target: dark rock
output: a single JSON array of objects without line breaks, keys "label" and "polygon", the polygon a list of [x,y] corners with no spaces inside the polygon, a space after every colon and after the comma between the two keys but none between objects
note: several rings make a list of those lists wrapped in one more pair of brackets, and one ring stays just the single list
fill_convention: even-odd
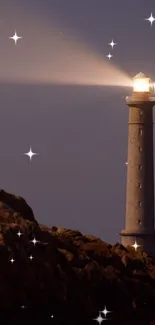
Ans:
[{"label": "dark rock", "polygon": [[22,217],[26,219],[27,220],[36,222],[33,212],[31,208],[22,197],[13,195],[4,191],[5,190],[0,190],[0,199],[2,207],[7,207],[5,208],[11,211],[21,214],[22,212]]},{"label": "dark rock", "polygon": [[122,244],[118,243],[116,243],[113,247],[113,248],[116,252],[116,248],[117,249],[121,251],[123,251],[127,253],[128,252],[127,248],[125,248]]},{"label": "dark rock", "polygon": [[123,255],[121,259],[122,262],[125,266],[126,268],[130,263],[131,265],[132,260],[131,257],[130,259],[128,255]]},{"label": "dark rock", "polygon": [[[38,224],[34,217],[33,211],[23,199],[0,190],[0,197],[0,309],[1,321],[31,320],[48,322],[51,313],[53,314],[57,324],[91,324],[91,320],[98,316],[99,310],[103,310],[105,306],[113,312],[107,315],[112,325],[150,324],[155,321],[155,259],[144,252],[139,253],[118,243],[113,246],[96,237],[83,235],[78,231],[54,226],[50,228]],[[36,245],[31,241],[35,238],[37,240]],[[19,230],[22,234],[19,238],[17,234]],[[11,258],[15,260],[12,264]],[[51,323],[55,324],[53,318]],[[33,259],[28,258],[32,255]]]}]

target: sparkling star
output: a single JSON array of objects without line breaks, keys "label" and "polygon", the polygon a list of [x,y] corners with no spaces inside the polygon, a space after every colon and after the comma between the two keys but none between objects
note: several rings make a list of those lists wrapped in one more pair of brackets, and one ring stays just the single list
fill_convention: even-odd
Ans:
[{"label": "sparkling star", "polygon": [[34,239],[31,241],[34,245],[35,246],[38,241],[35,239],[35,236]]},{"label": "sparkling star", "polygon": [[51,318],[54,318],[54,315],[51,315]]},{"label": "sparkling star", "polygon": [[[29,257],[30,261],[31,260],[34,258],[31,254]],[[35,245],[35,244],[34,243],[34,245]]]},{"label": "sparkling star", "polygon": [[135,250],[136,251],[138,247],[140,247],[140,245],[138,245],[136,241],[135,242],[132,246]]},{"label": "sparkling star", "polygon": [[151,27],[155,19],[152,14],[151,12],[151,16],[148,18],[144,20],[148,20],[151,24]]},{"label": "sparkling star", "polygon": [[109,58],[109,60],[114,56],[109,53],[109,54],[105,56]]},{"label": "sparkling star", "polygon": [[97,321],[99,325],[101,324],[104,319],[105,321],[104,317],[103,319],[101,315],[100,312],[98,317],[93,320],[96,320]]},{"label": "sparkling star", "polygon": [[15,42],[16,45],[18,40],[18,39],[22,39],[22,37],[18,37],[16,31],[15,32],[14,36],[10,37],[9,38],[14,40]]},{"label": "sparkling star", "polygon": [[103,313],[106,318],[106,316],[107,314],[111,312],[112,311],[108,311],[106,308],[106,305],[103,311],[100,312]]},{"label": "sparkling star", "polygon": [[23,153],[28,156],[29,156],[30,160],[31,162],[31,160],[34,155],[38,155],[38,153],[36,153],[32,152],[32,150],[30,146],[30,151],[26,153]]},{"label": "sparkling star", "polygon": [[26,309],[24,308],[27,306],[23,305],[21,307],[22,309]]},{"label": "sparkling star", "polygon": [[19,238],[22,234],[19,230],[17,234],[19,236]]},{"label": "sparkling star", "polygon": [[12,263],[16,262],[15,261],[13,258],[9,261]]},{"label": "sparkling star", "polygon": [[113,39],[110,44],[109,42],[108,45],[110,45],[112,48],[113,50],[113,47],[118,43],[114,43]]}]

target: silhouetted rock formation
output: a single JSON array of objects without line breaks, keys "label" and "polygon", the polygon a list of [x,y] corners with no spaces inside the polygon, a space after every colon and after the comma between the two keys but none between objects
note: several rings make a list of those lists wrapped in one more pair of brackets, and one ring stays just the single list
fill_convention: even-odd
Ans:
[{"label": "silhouetted rock formation", "polygon": [[30,207],[22,197],[13,195],[4,191],[5,190],[0,190],[0,204],[4,206],[2,207],[6,206],[7,209],[17,213],[21,214],[22,217],[28,220],[33,221],[37,223],[34,217],[34,215],[32,210]]},{"label": "silhouetted rock formation", "polygon": [[[105,306],[112,312],[106,315],[110,324],[124,325],[129,324],[155,324],[155,260],[147,254],[139,250],[135,252],[133,248],[126,249],[119,243],[113,246],[104,242],[98,238],[91,236],[84,236],[78,231],[56,227],[49,228],[38,224],[34,217],[32,210],[22,198],[0,191],[0,315],[0,319],[5,321],[30,320],[36,321],[41,320],[45,323],[49,321],[55,324],[97,324],[93,319],[99,316],[99,310],[103,310]],[[35,245],[31,242],[34,238],[38,241]],[[20,231],[22,236],[16,235]],[[12,264],[11,259],[16,260]],[[51,319],[52,313],[55,316]]]}]

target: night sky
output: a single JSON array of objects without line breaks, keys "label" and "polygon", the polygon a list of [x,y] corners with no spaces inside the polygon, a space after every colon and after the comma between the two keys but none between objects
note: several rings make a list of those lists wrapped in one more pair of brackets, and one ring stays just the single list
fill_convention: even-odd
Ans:
[{"label": "night sky", "polygon": [[[119,240],[119,232],[124,228],[125,214],[127,144],[128,108],[125,103],[125,96],[133,90],[125,84],[129,76],[133,77],[141,71],[155,79],[155,21],[152,25],[144,19],[150,17],[151,11],[155,17],[155,0],[149,0],[114,0],[27,0],[1,0],[0,13],[0,100],[1,104],[0,127],[0,146],[1,150],[0,167],[0,178],[1,188],[11,193],[24,197],[33,210],[36,218],[40,223],[51,227],[56,226],[80,230],[84,234],[90,234],[98,237],[112,244]],[[16,29],[18,36],[24,37],[15,44],[9,37],[14,35]],[[38,154],[31,159],[23,154],[29,151],[30,147]],[[108,44],[113,39],[118,44],[112,49]],[[105,56],[110,52],[114,56],[110,60]]]}]

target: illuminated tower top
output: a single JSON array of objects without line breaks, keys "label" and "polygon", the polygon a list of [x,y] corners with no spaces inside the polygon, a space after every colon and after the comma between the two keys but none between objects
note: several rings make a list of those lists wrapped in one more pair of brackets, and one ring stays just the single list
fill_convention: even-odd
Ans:
[{"label": "illuminated tower top", "polygon": [[133,90],[132,95],[128,97],[127,95],[126,100],[126,101],[128,105],[139,104],[144,102],[145,103],[146,101],[153,102],[155,101],[155,99],[154,97],[150,97],[152,90],[153,85],[151,79],[143,73],[141,71],[140,73],[136,75],[133,79]]},{"label": "illuminated tower top", "polygon": [[150,93],[151,81],[152,80],[143,73],[141,71],[140,73],[136,75],[133,79],[133,91],[136,92],[145,92]]}]

